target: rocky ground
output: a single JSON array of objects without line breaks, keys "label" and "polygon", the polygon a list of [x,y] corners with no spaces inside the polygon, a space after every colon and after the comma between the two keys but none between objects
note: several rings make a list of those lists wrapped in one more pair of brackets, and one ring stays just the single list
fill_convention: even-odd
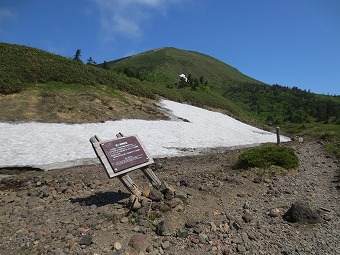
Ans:
[{"label": "rocky ground", "polygon": [[[166,181],[173,189],[163,189],[162,193],[149,187],[147,179],[137,170],[129,174],[149,198],[131,206],[131,197],[118,179],[108,179],[102,166],[84,166],[46,172],[28,172],[0,180],[0,223],[0,254],[113,254],[251,254],[340,254],[340,219],[339,188],[335,182],[339,162],[324,154],[321,143],[309,141],[300,144],[292,142],[300,161],[300,168],[290,174],[261,176],[253,172],[232,170],[240,151],[234,151],[196,156],[161,159],[156,159],[156,174],[162,181]],[[286,214],[294,203],[296,211],[290,210],[290,215]]]}]

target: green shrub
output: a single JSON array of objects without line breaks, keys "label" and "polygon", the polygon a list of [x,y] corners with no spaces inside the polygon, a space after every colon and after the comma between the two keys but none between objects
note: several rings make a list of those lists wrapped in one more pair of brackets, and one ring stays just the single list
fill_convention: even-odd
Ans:
[{"label": "green shrub", "polygon": [[24,86],[21,82],[9,83],[4,83],[0,81],[0,94],[8,95],[11,94],[17,93],[22,91],[24,87]]},{"label": "green shrub", "polygon": [[288,169],[295,168],[298,166],[298,159],[294,152],[292,148],[277,146],[262,146],[260,147],[252,148],[247,150],[238,157],[238,165],[237,163],[238,168],[244,169],[257,167],[262,168],[267,168],[273,165]]}]

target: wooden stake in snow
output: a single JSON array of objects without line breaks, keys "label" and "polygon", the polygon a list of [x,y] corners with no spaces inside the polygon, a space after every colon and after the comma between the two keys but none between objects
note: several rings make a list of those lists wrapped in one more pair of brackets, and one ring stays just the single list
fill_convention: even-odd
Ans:
[{"label": "wooden stake in snow", "polygon": [[119,179],[129,191],[139,197],[141,196],[141,192],[138,187],[127,173],[133,170],[141,169],[154,187],[159,188],[162,184],[154,172],[149,168],[146,167],[154,162],[153,160],[137,136],[124,137],[120,132],[116,139],[108,141],[102,141],[97,135],[90,138],[92,146],[105,169],[109,178],[118,177]]},{"label": "wooden stake in snow", "polygon": [[280,145],[280,128],[278,127],[276,127],[277,142],[277,145]]}]

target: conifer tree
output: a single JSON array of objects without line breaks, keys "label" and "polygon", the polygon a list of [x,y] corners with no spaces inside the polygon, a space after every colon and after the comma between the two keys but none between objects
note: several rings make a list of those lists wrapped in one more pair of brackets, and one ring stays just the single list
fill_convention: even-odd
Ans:
[{"label": "conifer tree", "polygon": [[81,49],[77,49],[73,59],[74,60],[80,61],[81,59],[80,60],[81,54]]}]

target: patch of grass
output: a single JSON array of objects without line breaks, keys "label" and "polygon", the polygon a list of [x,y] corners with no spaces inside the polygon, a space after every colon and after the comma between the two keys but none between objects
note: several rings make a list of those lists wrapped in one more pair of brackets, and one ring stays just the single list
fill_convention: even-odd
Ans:
[{"label": "patch of grass", "polygon": [[153,222],[154,221],[162,217],[162,213],[160,212],[151,212],[149,215],[149,220]]},{"label": "patch of grass", "polygon": [[312,131],[310,131],[313,136],[317,138],[322,140],[324,143],[324,147],[326,151],[327,152],[331,155],[335,156],[338,159],[340,159],[340,125],[334,124],[319,124],[314,127]]},{"label": "patch of grass", "polygon": [[287,169],[292,169],[298,167],[298,159],[293,149],[288,147],[276,146],[259,146],[261,147],[252,148],[247,150],[241,154],[238,158],[237,168],[244,169],[253,168],[257,167],[258,168],[268,168],[272,166],[278,166]]},{"label": "patch of grass", "polygon": [[306,136],[311,139],[316,140],[323,140],[325,150],[331,155],[337,157],[335,158],[340,159],[340,124],[328,124],[317,122],[311,122],[313,123],[295,124],[286,124],[281,126],[283,132],[289,134],[293,136],[297,135],[302,136]]}]

